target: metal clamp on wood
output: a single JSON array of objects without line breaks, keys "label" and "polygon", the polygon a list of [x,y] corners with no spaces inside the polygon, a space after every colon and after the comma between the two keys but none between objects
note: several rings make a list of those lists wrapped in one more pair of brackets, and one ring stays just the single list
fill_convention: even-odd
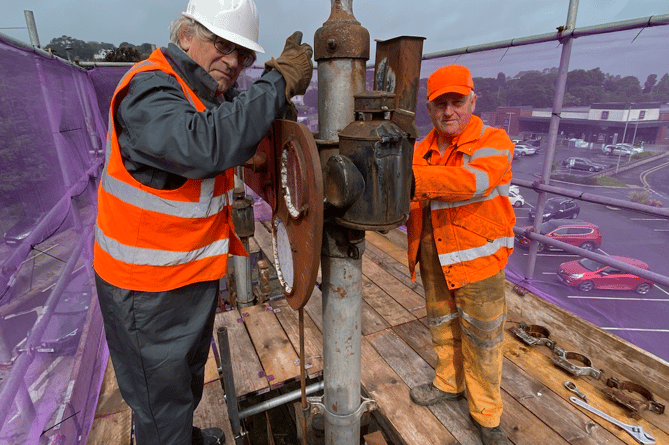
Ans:
[{"label": "metal clamp on wood", "polygon": [[[602,371],[593,367],[591,360],[587,357],[579,353],[566,351],[561,348],[556,346],[553,350],[553,355],[551,359],[553,363],[573,375],[578,376],[588,375],[596,379],[600,379]],[[569,360],[575,360],[583,364],[583,366],[577,366]]]},{"label": "metal clamp on wood", "polygon": [[545,327],[538,325],[528,325],[523,322],[519,322],[517,326],[510,328],[510,331],[528,345],[531,346],[543,345],[552,350],[556,347],[556,342],[550,339],[550,331]]},{"label": "metal clamp on wood", "polygon": [[[606,383],[607,387],[600,389],[604,394],[614,401],[626,407],[635,413],[646,410],[659,414],[663,414],[665,407],[662,403],[655,401],[651,392],[646,388],[634,382],[628,381],[621,382],[616,377],[609,377]],[[634,398],[629,395],[625,391],[637,393],[643,397],[643,399]]]}]

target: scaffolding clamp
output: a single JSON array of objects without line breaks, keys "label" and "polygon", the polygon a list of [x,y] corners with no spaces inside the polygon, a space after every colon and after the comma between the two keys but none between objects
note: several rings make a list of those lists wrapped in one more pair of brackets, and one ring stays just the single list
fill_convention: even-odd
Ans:
[{"label": "scaffolding clamp", "polygon": [[324,396],[318,396],[314,397],[308,397],[307,400],[312,408],[312,411],[316,414],[323,414],[326,421],[328,423],[335,426],[347,426],[360,419],[363,414],[375,410],[378,406],[376,401],[369,398],[361,397],[361,403],[358,409],[353,413],[346,415],[340,415],[330,412],[324,404]]},{"label": "scaffolding clamp", "polygon": [[[600,389],[608,398],[622,405],[632,411],[634,415],[641,411],[647,410],[659,414],[663,414],[665,406],[661,403],[655,401],[651,392],[646,388],[639,384],[629,381],[619,381],[616,377],[611,377],[606,381],[607,387]],[[642,399],[635,398],[629,395],[628,392],[636,393],[642,396]]]},{"label": "scaffolding clamp", "polygon": [[[576,352],[567,351],[562,348],[556,346],[553,350],[553,355],[550,360],[556,365],[571,374],[577,376],[581,376],[588,375],[596,379],[601,378],[602,370],[597,369],[592,366],[592,361],[584,355]],[[575,360],[583,364],[583,366],[579,366],[573,363],[571,360]]]}]

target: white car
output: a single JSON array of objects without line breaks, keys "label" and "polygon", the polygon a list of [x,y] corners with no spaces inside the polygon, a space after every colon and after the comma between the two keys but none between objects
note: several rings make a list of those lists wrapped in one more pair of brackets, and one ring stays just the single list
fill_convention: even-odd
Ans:
[{"label": "white car", "polygon": [[531,155],[536,153],[536,148],[532,146],[530,146],[523,144],[515,144],[514,155],[524,156],[527,155]]},{"label": "white car", "polygon": [[[512,188],[510,188],[509,193],[509,199],[511,203],[514,207],[521,207],[525,204],[525,200],[524,199],[516,189]],[[514,187],[516,186],[511,186]]]},{"label": "white car", "polygon": [[613,154],[616,155],[620,155],[627,156],[642,152],[644,148],[638,147],[634,147],[629,144],[624,144],[620,143],[622,144],[607,145],[602,148],[602,153],[609,155]]}]

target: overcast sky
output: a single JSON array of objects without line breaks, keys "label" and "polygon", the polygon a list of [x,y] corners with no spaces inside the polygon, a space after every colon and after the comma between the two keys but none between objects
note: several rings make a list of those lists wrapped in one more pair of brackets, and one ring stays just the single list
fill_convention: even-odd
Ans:
[{"label": "overcast sky", "polygon": [[[371,34],[371,61],[375,53],[374,39],[383,40],[403,35],[426,37],[423,54],[427,54],[474,45],[554,32],[556,27],[566,24],[569,0],[474,0],[462,1],[440,0],[353,0],[353,11],[356,18]],[[117,46],[125,41],[135,44],[150,43],[163,47],[168,43],[168,24],[186,9],[187,0],[0,0],[0,28],[25,27],[24,9],[33,11],[41,45],[46,46],[52,38],[67,35],[81,40],[112,43]],[[331,0],[256,0],[260,16],[260,43],[267,52],[258,55],[258,63],[280,54],[287,36],[297,29],[304,33],[304,41],[313,44],[314,33],[328,19],[331,8]],[[669,14],[669,0],[580,0],[576,24],[576,28],[658,15]],[[620,61],[622,55],[619,48],[616,56],[603,58],[614,69],[621,71],[614,74],[645,76],[647,71],[639,70],[639,61],[625,64]],[[639,37],[654,37],[654,41],[663,41],[661,54],[645,56],[655,59],[667,59],[665,33],[654,34],[650,31],[669,26],[645,29]],[[27,29],[0,29],[0,32],[29,43]],[[623,36],[627,45],[639,32],[635,30]],[[514,68],[508,68],[506,75],[515,75]],[[665,67],[652,67],[651,72],[661,71]],[[611,38],[603,38],[600,45],[605,45]],[[623,65],[629,65],[631,71],[626,73]],[[657,74],[660,78],[669,68]],[[553,42],[549,46],[556,49],[557,44]],[[552,66],[559,65],[559,57]],[[511,56],[501,53],[500,58]],[[639,53],[636,49],[628,53]],[[572,63],[570,69],[578,66]]]}]

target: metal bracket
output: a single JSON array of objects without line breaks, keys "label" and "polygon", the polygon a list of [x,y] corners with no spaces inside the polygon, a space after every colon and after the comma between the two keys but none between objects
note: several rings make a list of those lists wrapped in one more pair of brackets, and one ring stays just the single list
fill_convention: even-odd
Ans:
[{"label": "metal bracket", "polygon": [[[635,414],[641,411],[647,410],[659,414],[663,414],[665,407],[662,403],[655,401],[651,392],[646,388],[636,383],[629,381],[620,382],[616,377],[609,377],[606,383],[607,387],[600,389],[607,397],[631,410]],[[640,400],[631,396],[624,391],[634,392],[639,394],[644,398]]]},{"label": "metal bracket", "polygon": [[364,413],[369,412],[377,408],[377,402],[372,399],[361,397],[362,402],[356,412],[346,415],[338,415],[331,412],[327,409],[323,402],[324,400],[324,396],[319,396],[315,397],[308,397],[307,400],[311,405],[315,414],[323,414],[326,421],[332,425],[341,426],[346,426],[351,425],[352,422],[360,419]]},{"label": "metal bracket", "polygon": [[[556,346],[553,350],[553,355],[551,359],[554,364],[560,367],[569,373],[576,376],[581,376],[588,375],[596,379],[600,379],[602,371],[593,367],[591,360],[587,357],[579,353],[566,351],[561,348]],[[569,360],[576,360],[584,364],[584,366],[577,366]]]},{"label": "metal bracket", "polygon": [[516,326],[510,328],[510,331],[525,343],[530,346],[542,345],[547,347],[553,351],[556,346],[556,342],[550,339],[550,332],[547,328],[537,325],[528,325],[522,322],[521,322]]}]

